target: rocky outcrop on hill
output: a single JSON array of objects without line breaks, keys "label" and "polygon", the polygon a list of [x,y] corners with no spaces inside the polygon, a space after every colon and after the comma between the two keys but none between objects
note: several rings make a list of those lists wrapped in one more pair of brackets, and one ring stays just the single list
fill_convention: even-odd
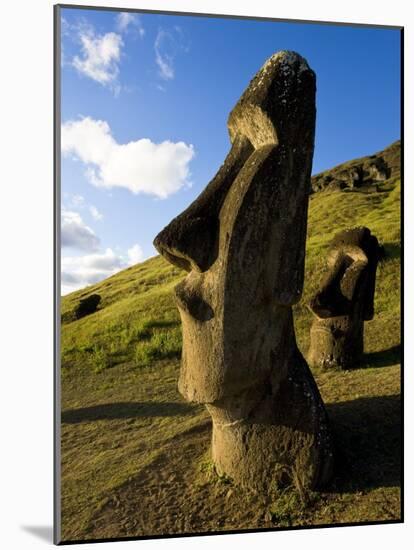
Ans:
[{"label": "rocky outcrop on hill", "polygon": [[314,193],[326,190],[351,190],[357,188],[373,189],[375,190],[380,183],[391,178],[400,177],[400,154],[401,144],[398,140],[382,151],[369,156],[356,159],[342,164],[313,176],[311,180],[312,192]]}]

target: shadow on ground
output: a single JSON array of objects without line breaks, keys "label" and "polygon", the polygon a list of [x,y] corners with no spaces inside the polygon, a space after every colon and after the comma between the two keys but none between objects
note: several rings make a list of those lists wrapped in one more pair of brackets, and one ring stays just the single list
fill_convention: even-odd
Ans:
[{"label": "shadow on ground", "polygon": [[107,420],[149,417],[163,417],[187,414],[195,408],[189,404],[173,402],[120,402],[118,403],[103,404],[79,409],[71,409],[63,411],[61,417],[63,423],[73,424],[85,421]]},{"label": "shadow on ground", "polygon": [[370,353],[365,353],[363,357],[362,364],[363,367],[385,367],[397,364],[401,362],[401,348],[400,344],[399,344],[388,349]]},{"label": "shadow on ground", "polygon": [[367,398],[361,398],[350,401],[331,404],[326,405],[328,412],[334,436],[336,451],[336,471],[331,490],[335,492],[356,492],[371,488],[400,486],[401,482],[401,410],[400,395],[392,395]]}]

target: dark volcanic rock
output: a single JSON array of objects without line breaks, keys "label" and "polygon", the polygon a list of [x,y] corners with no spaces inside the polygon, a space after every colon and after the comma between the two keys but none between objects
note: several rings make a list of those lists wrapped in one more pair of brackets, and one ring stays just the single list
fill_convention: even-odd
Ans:
[{"label": "dark volcanic rock", "polygon": [[76,319],[79,319],[95,312],[101,300],[101,296],[97,294],[93,294],[89,296],[80,300],[79,305],[76,307],[74,312]]},{"label": "dark volcanic rock", "polygon": [[330,246],[327,260],[329,271],[320,288],[311,301],[309,306],[314,315],[314,319],[311,329],[311,340],[308,358],[309,363],[313,366],[325,368],[351,368],[357,366],[363,353],[363,331],[364,321],[372,319],[374,314],[375,281],[377,265],[383,254],[383,249],[367,227],[359,227],[339,232],[333,239]]},{"label": "dark volcanic rock", "polygon": [[315,175],[311,179],[311,187],[313,193],[325,190],[345,190],[357,188],[368,188],[377,184],[391,178],[396,178],[400,176],[401,163],[400,158],[400,141],[396,141],[384,150],[373,155],[361,158],[339,165],[334,168]]},{"label": "dark volcanic rock", "polygon": [[230,114],[228,126],[232,148],[219,172],[194,203],[168,225],[154,240],[155,247],[167,260],[189,271],[185,280],[176,287],[175,294],[183,325],[183,357],[178,389],[187,400],[206,404],[213,420],[212,455],[218,471],[229,476],[242,485],[263,491],[286,482],[296,483],[300,488],[318,488],[329,480],[332,469],[332,449],[326,412],[312,375],[296,344],[291,306],[299,301],[303,287],[306,225],[315,129],[315,74],[301,56],[293,52],[279,52],[271,57],[253,79]]}]

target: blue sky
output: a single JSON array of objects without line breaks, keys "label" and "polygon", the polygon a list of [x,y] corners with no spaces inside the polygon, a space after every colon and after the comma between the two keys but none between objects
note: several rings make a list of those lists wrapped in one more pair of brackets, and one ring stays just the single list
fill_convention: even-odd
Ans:
[{"label": "blue sky", "polygon": [[342,162],[378,151],[400,137],[400,34],[398,30],[326,25],[146,14],[63,8],[61,12],[62,22],[61,104],[62,126],[62,294],[95,282],[155,254],[152,242],[156,234],[175,216],[193,201],[214,175],[228,152],[227,116],[250,80],[269,56],[281,49],[295,50],[305,57],[317,75],[317,119],[313,174]]}]

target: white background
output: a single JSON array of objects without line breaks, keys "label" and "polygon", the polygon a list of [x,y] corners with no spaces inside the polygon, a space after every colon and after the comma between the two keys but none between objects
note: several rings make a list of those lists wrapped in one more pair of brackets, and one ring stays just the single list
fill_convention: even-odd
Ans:
[{"label": "white background", "polygon": [[[0,290],[0,342],[1,417],[0,448],[0,544],[2,548],[23,550],[51,544],[53,448],[52,402],[53,388],[53,222],[52,218],[53,162],[53,57],[52,59],[53,0],[10,0],[2,2],[0,41],[0,143],[1,147],[0,176],[0,239],[1,247]],[[414,304],[411,277],[413,270],[412,247],[414,207],[413,148],[413,18],[409,12],[412,2],[405,0],[349,0],[338,2],[296,0],[291,2],[208,0],[196,2],[187,0],[89,1],[77,0],[79,4],[232,14],[333,21],[405,25],[406,158],[405,193],[406,231],[405,236],[406,290],[405,301],[406,313],[405,328],[406,350],[405,372],[406,414],[405,420],[406,444],[406,524],[402,525],[325,529],[270,533],[115,543],[105,543],[105,548],[187,549],[196,544],[203,548],[223,549],[234,545],[241,549],[257,545],[267,549],[277,547],[320,549],[364,548],[389,549],[396,546],[400,549],[411,547],[409,536],[414,540],[413,476],[414,462],[412,437],[413,431],[413,331],[412,327]],[[85,549],[99,546],[83,545]],[[381,73],[377,84],[381,86]]]}]

